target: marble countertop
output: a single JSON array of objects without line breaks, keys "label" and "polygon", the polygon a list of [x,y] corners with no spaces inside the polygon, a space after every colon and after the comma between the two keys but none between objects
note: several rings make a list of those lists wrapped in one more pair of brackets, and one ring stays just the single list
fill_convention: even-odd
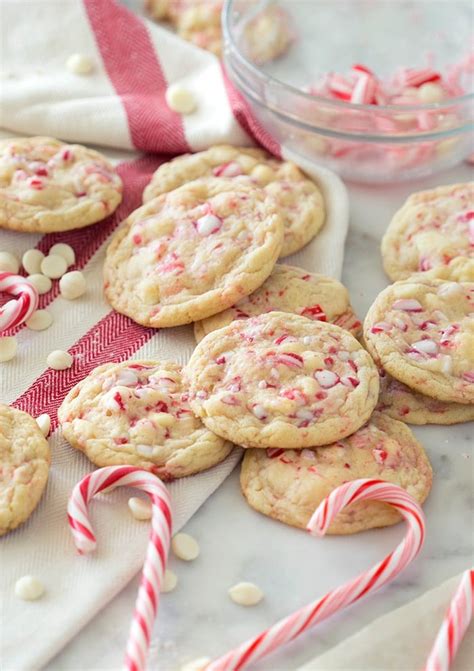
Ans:
[{"label": "marble countertop", "polygon": [[[249,508],[240,493],[237,469],[183,529],[197,538],[202,549],[199,559],[188,564],[172,558],[169,566],[180,576],[177,589],[163,597],[152,643],[149,668],[159,671],[177,671],[183,662],[202,656],[216,656],[373,564],[393,548],[405,532],[402,525],[347,537],[313,538],[301,531],[268,519]],[[253,667],[262,671],[293,671],[301,664],[331,647],[381,615],[411,600],[447,578],[472,565],[474,553],[473,514],[473,463],[472,423],[450,427],[415,427],[414,431],[427,450],[434,469],[433,490],[425,506],[427,518],[427,540],[421,555],[394,583],[292,643],[286,649]],[[472,173],[467,166],[461,166],[426,180],[382,187],[348,184],[351,201],[351,225],[346,245],[343,281],[350,291],[353,304],[361,318],[375,297],[388,283],[383,271],[379,249],[380,240],[390,218],[411,192],[441,184],[467,180]],[[137,577],[46,667],[52,671],[80,669],[120,669],[138,582]],[[227,589],[240,580],[254,581],[264,590],[265,598],[257,607],[243,609],[229,600]]]}]

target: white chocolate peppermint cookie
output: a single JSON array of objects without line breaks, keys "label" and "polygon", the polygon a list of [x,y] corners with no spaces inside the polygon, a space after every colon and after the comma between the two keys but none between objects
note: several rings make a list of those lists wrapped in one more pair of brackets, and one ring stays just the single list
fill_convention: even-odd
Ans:
[{"label": "white chocolate peppermint cookie", "polygon": [[27,520],[38,504],[47,482],[50,462],[50,452],[48,443],[34,418],[22,411],[0,404],[0,536],[14,529]]},{"label": "white chocolate peppermint cookie", "polygon": [[[333,490],[347,481],[362,478],[376,478],[401,486],[421,504],[428,497],[432,483],[432,470],[426,453],[409,428],[402,423],[376,412],[368,423],[351,436],[326,447],[306,449],[300,451],[279,449],[255,450],[246,450],[241,472],[241,488],[249,504],[259,512],[292,526],[305,528],[316,508]],[[397,523],[401,518],[398,512],[390,505],[380,502],[369,501],[356,503],[343,510],[329,527],[328,534],[349,534]]]},{"label": "white chocolate peppermint cookie", "polygon": [[350,333],[334,325],[283,312],[271,312],[260,316],[236,321],[208,335],[199,343],[184,370],[185,384],[189,385],[191,407],[210,430],[245,447],[274,447],[297,448],[327,444],[353,433],[369,418],[376,404],[379,390],[379,375],[370,356]]},{"label": "white chocolate peppermint cookie", "polygon": [[450,425],[474,420],[474,404],[451,403],[432,398],[414,391],[382,370],[380,374],[380,392],[378,404],[376,409],[395,419],[411,424],[418,425],[434,424],[443,425]]},{"label": "white chocolate peppermint cookie", "polygon": [[369,310],[364,323],[364,337],[369,351],[385,370],[396,379],[422,394],[447,402],[474,403],[474,283],[460,283],[418,278],[397,282],[381,292]]},{"label": "white chocolate peppermint cookie", "polygon": [[190,323],[224,310],[259,287],[271,273],[280,252],[283,238],[283,226],[274,203],[264,190],[247,183],[218,178],[204,178],[162,195],[133,212],[113,238],[107,252],[104,272],[106,296],[116,310],[147,326],[164,327]]},{"label": "white chocolate peppermint cookie", "polygon": [[457,257],[461,257],[474,259],[474,182],[464,184],[458,184],[439,187],[433,190],[413,194],[393,218],[382,241],[382,253],[385,270],[392,280],[404,279],[416,272],[422,272],[446,266]]},{"label": "white chocolate peppermint cookie", "polygon": [[221,462],[232,450],[232,445],[212,433],[193,415],[188,402],[188,394],[182,382],[180,365],[170,362],[144,361],[130,361],[118,364],[112,363],[99,366],[69,392],[58,411],[58,417],[65,437],[73,447],[84,452],[92,462],[98,466],[129,464],[150,470],[164,480],[170,480],[199,472]]},{"label": "white chocolate peppermint cookie", "polygon": [[247,23],[243,32],[243,49],[250,60],[258,64],[266,63],[277,58],[286,52],[294,39],[294,32],[291,26],[291,17],[283,8],[272,4],[266,7]]},{"label": "white chocolate peppermint cookie", "polygon": [[280,161],[271,157],[262,150],[221,145],[212,147],[202,152],[178,157],[158,168],[144,192],[144,202],[170,191],[192,180],[207,176],[232,178],[247,175],[256,185],[265,189],[275,200],[284,225],[284,240],[280,258],[294,253],[303,247],[319,232],[325,221],[325,207],[322,195],[318,187],[293,163]]},{"label": "white chocolate peppermint cookie", "polygon": [[223,4],[222,0],[146,0],[146,9],[153,19],[168,21],[176,28],[178,34],[184,39],[219,56],[222,50],[221,11]]},{"label": "white chocolate peppermint cookie", "polygon": [[40,232],[63,231],[87,226],[103,219],[113,212],[122,200],[122,182],[112,166],[100,153],[79,145],[69,145],[48,137],[34,137],[0,141],[0,227],[26,232]]},{"label": "white chocolate peppermint cookie", "polygon": [[335,279],[318,274],[312,274],[301,268],[277,264],[270,276],[260,288],[225,311],[194,324],[194,333],[198,342],[208,333],[224,326],[237,319],[243,319],[272,311],[288,312],[301,315],[311,319],[333,323],[349,331],[357,338],[361,332],[361,323],[355,315],[351,306],[347,289]]}]

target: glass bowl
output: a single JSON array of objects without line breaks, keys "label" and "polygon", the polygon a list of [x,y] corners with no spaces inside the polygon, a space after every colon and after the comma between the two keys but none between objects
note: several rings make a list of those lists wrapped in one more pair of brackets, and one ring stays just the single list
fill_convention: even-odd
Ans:
[{"label": "glass bowl", "polygon": [[[369,183],[405,180],[426,176],[459,163],[473,152],[474,60],[469,54],[472,26],[472,4],[463,0],[281,0],[277,3],[258,0],[226,0],[222,17],[224,37],[224,63],[230,80],[248,102],[255,116],[269,133],[282,145],[308,159],[324,165],[349,179]],[[450,96],[440,102],[420,103],[416,96],[410,104],[363,104],[329,98],[309,91],[329,73],[347,73],[355,63],[372,69],[381,80],[391,78],[401,68],[431,68],[442,73],[453,71],[461,61],[464,65],[462,80],[463,95]],[[289,38],[286,46],[277,38],[282,29]],[[266,21],[255,30],[255,24],[270,8]],[[264,51],[273,48],[275,56]]]}]

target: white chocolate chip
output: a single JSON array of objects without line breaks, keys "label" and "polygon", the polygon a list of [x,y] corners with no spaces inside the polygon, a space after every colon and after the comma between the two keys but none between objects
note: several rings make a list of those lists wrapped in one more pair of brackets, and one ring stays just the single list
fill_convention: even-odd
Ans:
[{"label": "white chocolate chip", "polygon": [[55,370],[65,370],[71,367],[73,362],[73,358],[72,355],[65,351],[59,350],[54,350],[48,355],[46,360],[48,367],[49,367]]},{"label": "white chocolate chip", "polygon": [[445,97],[444,89],[437,84],[431,82],[427,82],[416,89],[418,99],[421,103],[425,104],[441,102]]},{"label": "white chocolate chip", "polygon": [[86,290],[86,281],[82,272],[78,271],[72,271],[64,274],[59,281],[61,296],[68,300],[73,300],[84,294]]},{"label": "white chocolate chip", "polygon": [[8,361],[12,359],[16,356],[17,350],[17,342],[15,336],[5,336],[0,338],[0,362],[4,362]]},{"label": "white chocolate chip", "polygon": [[51,421],[50,417],[47,413],[43,413],[36,418],[36,421],[40,429],[46,438],[49,434],[51,427]]},{"label": "white chocolate chip", "polygon": [[0,270],[10,272],[15,274],[18,273],[20,265],[18,259],[14,255],[9,252],[0,251]]},{"label": "white chocolate chip", "polygon": [[185,561],[191,561],[197,558],[199,555],[200,550],[197,542],[191,535],[184,533],[178,533],[173,538],[171,542],[172,550],[176,557]]},{"label": "white chocolate chip", "polygon": [[67,263],[65,259],[61,256],[54,254],[46,256],[41,263],[41,272],[48,277],[52,279],[56,279],[64,275],[67,270]]},{"label": "white chocolate chip", "polygon": [[275,173],[270,167],[263,164],[259,164],[252,170],[251,175],[260,185],[264,186],[271,182],[275,179]]},{"label": "white chocolate chip", "polygon": [[31,317],[26,321],[26,325],[29,329],[33,330],[38,331],[44,330],[50,327],[53,322],[53,317],[51,313],[44,309],[40,309],[35,311]]},{"label": "white chocolate chip", "polygon": [[137,497],[131,497],[128,501],[128,505],[131,512],[134,518],[142,521],[151,519],[152,515],[152,506],[151,501]]},{"label": "white chocolate chip", "polygon": [[30,575],[25,575],[16,581],[14,590],[17,597],[23,600],[31,601],[39,599],[44,594],[44,587],[40,580],[34,576]]},{"label": "white chocolate chip", "polygon": [[75,263],[75,252],[73,248],[69,245],[64,243],[57,243],[51,247],[49,251],[49,255],[58,255],[64,258],[67,263],[68,267]]},{"label": "white chocolate chip", "polygon": [[67,69],[72,73],[78,75],[86,75],[91,73],[93,69],[93,64],[92,60],[88,57],[82,54],[78,53],[74,53],[67,59],[66,64]]},{"label": "white chocolate chip", "polygon": [[50,278],[42,274],[38,273],[34,274],[28,276],[27,280],[35,287],[40,295],[44,294],[51,290],[52,286],[52,282]]},{"label": "white chocolate chip", "polygon": [[173,84],[167,88],[165,96],[168,107],[172,110],[180,114],[191,114],[196,108],[197,104],[194,96],[191,91],[179,84]]},{"label": "white chocolate chip", "polygon": [[24,269],[29,275],[34,274],[40,274],[41,264],[45,256],[40,250],[36,249],[29,249],[23,254],[22,259],[22,265]]},{"label": "white chocolate chip", "polygon": [[206,667],[210,664],[212,658],[206,657],[201,657],[194,660],[190,661],[186,663],[180,667],[180,671],[204,671]]},{"label": "white chocolate chip", "polygon": [[162,588],[162,593],[167,593],[173,591],[176,587],[178,582],[178,578],[176,574],[172,571],[167,569],[165,572],[164,577]]},{"label": "white chocolate chip", "polygon": [[257,604],[262,600],[264,595],[261,589],[253,583],[249,582],[239,582],[228,590],[228,593],[232,601],[240,605],[247,606],[252,606]]}]

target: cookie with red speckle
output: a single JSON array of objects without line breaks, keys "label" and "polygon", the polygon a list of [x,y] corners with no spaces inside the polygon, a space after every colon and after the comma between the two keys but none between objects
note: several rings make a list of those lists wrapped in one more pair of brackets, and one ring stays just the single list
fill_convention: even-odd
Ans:
[{"label": "cookie with red speckle", "polygon": [[235,322],[206,336],[197,346],[184,370],[185,384],[189,386],[191,407],[210,430],[245,447],[271,447],[300,448],[328,444],[353,433],[369,418],[376,404],[379,390],[379,374],[369,354],[350,333],[334,325],[283,312],[272,312]]},{"label": "cookie with red speckle", "polygon": [[102,154],[80,145],[70,145],[48,137],[32,137],[5,140],[0,142],[0,227],[25,232],[36,232],[41,233],[70,230],[87,226],[103,219],[114,212],[122,200],[122,182],[115,170]]},{"label": "cookie with red speckle", "polygon": [[106,295],[114,309],[141,324],[157,328],[185,324],[202,319],[226,309],[259,287],[271,273],[280,252],[283,239],[283,224],[273,200],[264,190],[248,182],[211,177],[197,180],[153,199],[131,214],[113,238],[107,251],[104,269]]},{"label": "cookie with red speckle", "polygon": [[380,376],[380,392],[378,404],[376,409],[395,419],[411,424],[418,425],[432,424],[449,425],[466,422],[474,420],[474,404],[451,403],[434,399],[416,392],[392,377],[383,370]]},{"label": "cookie with red speckle", "polygon": [[258,149],[236,147],[228,145],[219,145],[198,153],[180,156],[158,168],[144,192],[144,202],[175,189],[192,180],[211,176],[224,177],[229,179],[246,176],[257,186],[263,188],[275,201],[284,226],[284,239],[280,257],[284,257],[296,252],[306,245],[322,228],[325,218],[325,205],[321,192],[315,183],[311,180],[293,163],[275,159],[262,150]]},{"label": "cookie with red speckle", "polygon": [[474,403],[474,283],[462,283],[418,278],[397,282],[381,292],[369,310],[364,323],[364,336],[367,347],[376,361],[393,377],[419,393],[443,401],[467,404]]},{"label": "cookie with red speckle", "polygon": [[[410,196],[402,208],[396,213],[389,226],[382,241],[382,253],[385,270],[392,280],[404,279],[417,272],[423,272],[448,266],[453,259],[460,257],[474,260],[474,182],[439,187],[433,190],[416,193]],[[454,275],[451,279],[457,279]]]},{"label": "cookie with red speckle", "polygon": [[0,456],[1,460],[0,477],[0,536],[4,535],[26,521],[35,509],[45,488],[48,478],[50,462],[50,453],[49,446],[35,419],[26,413],[6,405],[0,404]]},{"label": "cookie with red speckle", "polygon": [[297,314],[316,320],[333,323],[349,331],[357,338],[361,332],[361,323],[353,312],[347,289],[337,280],[323,275],[310,273],[300,268],[277,264],[270,276],[260,288],[225,311],[194,324],[194,333],[198,342],[207,334],[237,319],[243,319],[275,310]]},{"label": "cookie with red speckle", "polygon": [[267,63],[283,55],[288,49],[295,37],[291,22],[291,16],[281,6],[270,4],[257,13],[245,26],[242,36],[242,48],[247,57],[255,63],[260,64]]},{"label": "cookie with red speckle", "polygon": [[[376,478],[401,486],[420,503],[424,502],[430,491],[432,483],[432,470],[424,449],[407,426],[376,411],[368,423],[349,437],[325,447],[306,449],[300,451],[279,449],[246,450],[240,478],[242,492],[252,508],[268,516],[290,525],[304,529],[320,503],[336,488],[349,480],[361,478]],[[330,525],[328,534],[351,534],[373,528],[387,526],[397,523],[402,518],[395,509],[386,503],[367,501],[356,503],[343,510]]]},{"label": "cookie with red speckle", "polygon": [[128,361],[118,364],[112,363],[99,366],[69,392],[58,411],[58,416],[64,436],[74,448],[83,451],[96,466],[131,464],[151,471],[165,481],[194,474],[221,462],[231,451],[232,445],[207,429],[191,410],[186,389],[183,385],[180,365],[167,361]]}]

